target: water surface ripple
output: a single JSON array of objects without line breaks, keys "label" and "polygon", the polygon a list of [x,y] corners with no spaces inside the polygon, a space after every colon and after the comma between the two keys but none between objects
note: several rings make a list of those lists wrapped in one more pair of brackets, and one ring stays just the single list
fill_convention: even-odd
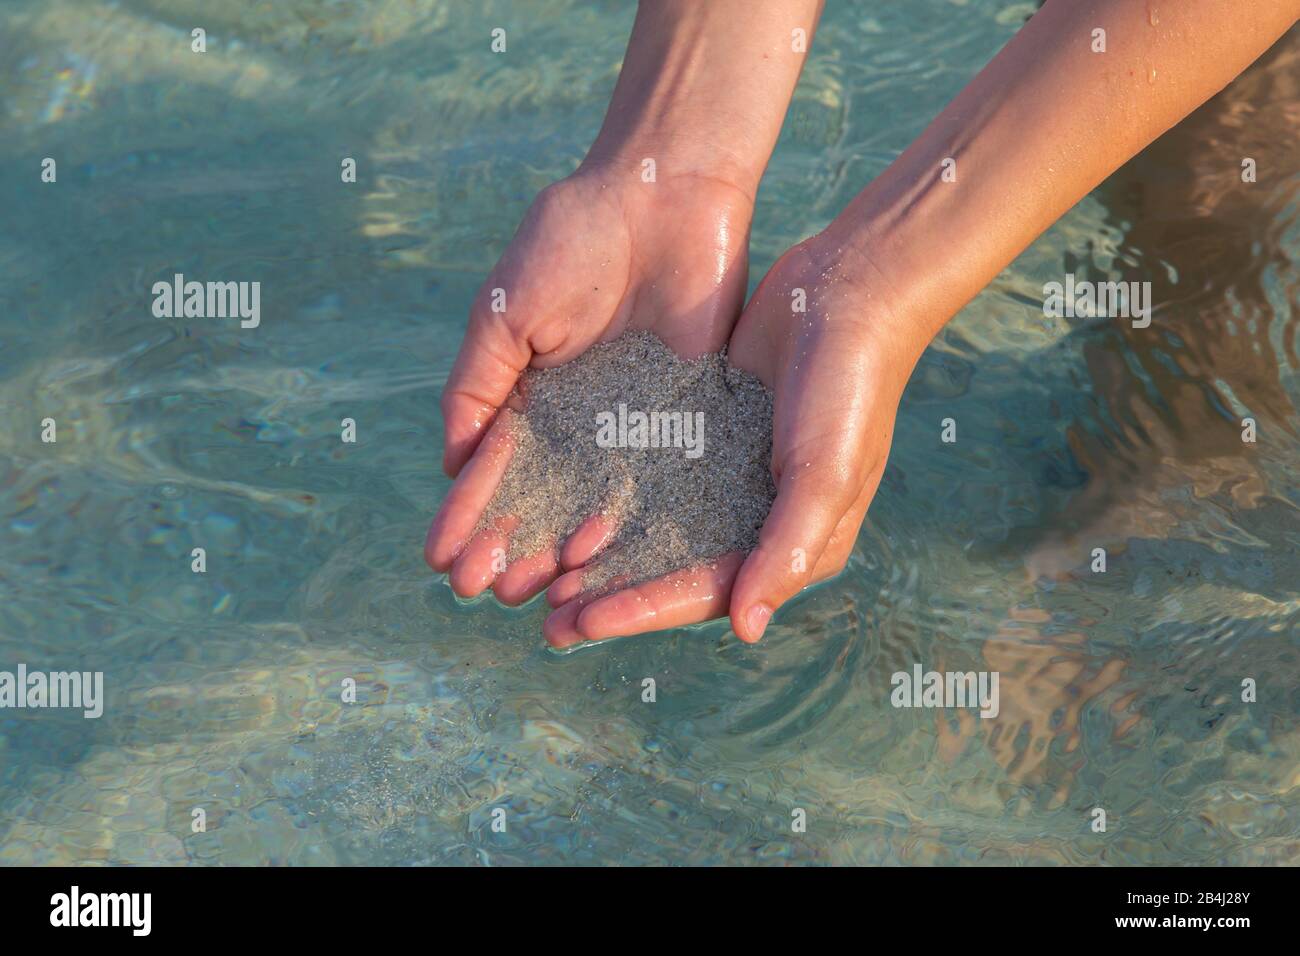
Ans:
[{"label": "water surface ripple", "polygon": [[[536,190],[574,167],[596,130],[617,71],[632,12],[620,3],[280,0],[11,0],[0,13],[0,668],[104,670],[107,710],[96,722],[58,711],[0,711],[0,861],[8,863],[1296,863],[1300,849],[1297,334],[1300,240],[1297,37],[1108,182],[1031,247],[949,326],[919,366],[900,412],[892,462],[847,572],[789,605],[758,647],[741,646],[721,623],[555,656],[539,640],[543,607],[464,606],[423,567],[419,544],[440,496],[438,399],[474,292]],[[906,4],[831,3],[758,203],[753,274],[824,223],[907,144],[1034,8],[1005,0],[919,0]],[[172,275],[262,282],[262,324],[152,317],[150,286]],[[1001,714],[891,708],[890,675],[917,665],[1001,673]],[[1064,276],[1153,283],[1154,325],[1042,316],[1042,285]],[[493,57],[487,39],[498,24],[510,31],[509,56]],[[38,157],[58,158],[58,184],[38,183]],[[957,446],[938,443],[942,418],[961,422]],[[189,29],[206,26],[210,53],[189,52]],[[1240,183],[1240,156],[1258,159],[1259,183]],[[358,184],[339,183],[342,156],[358,159]],[[355,446],[338,441],[343,417],[359,423]],[[1257,420],[1259,443],[1239,441],[1243,416]],[[44,417],[58,420],[58,444],[39,442]],[[1108,810],[1108,833],[1089,831],[1092,808]],[[207,574],[189,572],[195,546],[207,548]],[[1087,570],[1095,547],[1109,554],[1105,575]],[[1258,702],[1240,703],[1242,679],[1258,682]],[[507,833],[490,830],[495,807],[508,809]],[[193,808],[207,810],[208,832],[191,832]],[[343,680],[356,681],[357,703],[339,703]],[[807,811],[807,833],[791,832],[794,810]],[[657,702],[642,703],[644,678],[655,678]]]}]

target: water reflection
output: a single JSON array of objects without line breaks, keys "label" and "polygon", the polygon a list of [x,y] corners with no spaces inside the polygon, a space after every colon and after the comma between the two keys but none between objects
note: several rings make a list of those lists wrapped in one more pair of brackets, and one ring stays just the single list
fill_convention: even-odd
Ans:
[{"label": "water reflection", "polygon": [[[475,288],[538,187],[569,170],[593,133],[620,58],[631,8],[553,1],[529,5],[528,67],[491,61],[481,40],[513,5],[380,0],[362,5],[33,1],[3,7],[0,145],[0,411],[0,663],[105,670],[106,713],[97,723],[0,712],[0,861],[215,863],[1277,862],[1291,860],[1300,823],[1294,639],[1300,619],[1294,540],[1297,232],[1295,37],[1076,209],[958,318],[925,359],[904,401],[891,466],[847,572],[792,604],[753,649],[716,624],[555,657],[537,639],[542,608],[465,607],[425,571],[418,545],[440,495],[436,401]],[[833,213],[933,116],[1022,19],[1028,3],[922,1],[871,8],[833,2],[759,203],[754,272]],[[173,273],[263,282],[265,320],[256,332],[150,316],[149,282]],[[1088,278],[1152,280],[1159,309],[1145,332],[1114,322],[1044,323],[1037,289],[1066,270]],[[1001,672],[999,717],[890,707],[890,674],[923,667]],[[202,15],[228,40],[196,70],[178,22]],[[55,193],[27,188],[30,157],[60,148],[73,157]],[[40,448],[28,419],[34,403],[60,419],[60,444]],[[936,455],[934,422],[959,415],[963,442]],[[358,189],[340,187],[336,154],[359,158]],[[1236,420],[1247,411],[1259,420],[1260,444],[1243,449]],[[1104,840],[1086,829],[1096,805],[1116,823]],[[1259,183],[1240,184],[1240,154],[1257,158]],[[337,442],[341,417],[360,423],[356,447]],[[1112,552],[1104,576],[1087,570],[1091,547]],[[195,544],[209,548],[206,576],[188,572]],[[1258,680],[1259,703],[1241,706],[1240,682]],[[495,807],[509,811],[507,835],[486,826]],[[356,680],[357,704],[340,704],[343,680]],[[191,810],[202,806],[210,829],[192,833]],[[791,832],[793,810],[807,812],[807,833]]]}]

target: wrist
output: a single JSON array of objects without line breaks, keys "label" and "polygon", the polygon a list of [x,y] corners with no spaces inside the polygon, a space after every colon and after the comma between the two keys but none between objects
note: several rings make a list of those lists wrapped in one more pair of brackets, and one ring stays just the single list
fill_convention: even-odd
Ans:
[{"label": "wrist", "polygon": [[759,156],[745,150],[702,144],[699,136],[692,135],[686,122],[675,125],[671,117],[663,117],[635,129],[603,129],[577,170],[577,174],[598,178],[611,185],[630,188],[658,182],[676,182],[690,179],[705,180],[729,187],[742,194],[753,205],[768,156]]},{"label": "wrist", "polygon": [[886,324],[893,338],[907,337],[920,342],[917,357],[946,323],[996,275],[1004,256],[1005,241],[998,222],[985,220],[977,231],[971,232],[973,221],[960,204],[964,198],[953,183],[944,182],[937,172],[896,165],[860,193],[826,228],[818,239],[835,252],[839,269],[881,304],[874,310],[876,324]]},{"label": "wrist", "polygon": [[562,182],[591,196],[618,203],[628,224],[656,223],[663,227],[673,222],[675,213],[690,211],[702,215],[725,215],[729,232],[747,236],[754,211],[754,194],[724,171],[674,168],[672,172],[657,176],[653,182],[647,182],[628,173],[625,165],[612,157],[596,157],[584,162]]},{"label": "wrist", "polygon": [[831,290],[833,319],[852,323],[856,339],[870,348],[890,352],[891,366],[902,370],[901,386],[934,336],[957,310],[941,296],[935,295],[922,262],[914,258],[905,246],[911,238],[882,230],[876,221],[840,217],[807,242],[812,277]]},{"label": "wrist", "polygon": [[583,165],[639,180],[649,175],[651,161],[656,180],[692,175],[730,184],[753,198],[777,138],[820,11],[821,0],[662,0],[640,5],[619,77],[603,126]]},{"label": "wrist", "polygon": [[[835,351],[845,353],[874,392],[900,396],[930,339],[911,311],[907,277],[897,275],[883,259],[848,247],[840,235],[830,228],[790,248],[767,274],[746,311],[752,334],[766,339],[765,352],[775,357],[777,367],[799,367],[811,342],[833,342]],[[749,369],[762,377],[762,367]]]}]

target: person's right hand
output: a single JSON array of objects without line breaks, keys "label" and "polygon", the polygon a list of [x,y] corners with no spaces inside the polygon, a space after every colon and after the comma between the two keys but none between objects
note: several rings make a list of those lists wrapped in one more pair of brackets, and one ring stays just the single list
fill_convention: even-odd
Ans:
[{"label": "person's right hand", "polygon": [[[638,170],[582,170],[544,190],[532,204],[514,238],[473,302],[467,333],[442,394],[445,472],[457,479],[432,524],[425,545],[426,560],[436,570],[449,573],[454,592],[467,598],[491,586],[505,604],[521,603],[547,586],[564,567],[576,567],[598,549],[609,529],[595,519],[550,552],[516,561],[498,575],[492,551],[508,547],[508,535],[500,530],[471,535],[509,463],[507,430],[493,427],[524,368],[557,366],[629,329],[651,331],[684,358],[717,351],[726,343],[743,301],[747,277],[747,244],[754,199],[748,191],[725,180],[690,174],[643,182]],[[503,294],[505,311],[492,310]]]}]

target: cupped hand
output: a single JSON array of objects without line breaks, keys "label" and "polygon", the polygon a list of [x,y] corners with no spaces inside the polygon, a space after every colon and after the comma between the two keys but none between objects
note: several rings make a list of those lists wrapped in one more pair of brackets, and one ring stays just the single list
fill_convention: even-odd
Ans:
[{"label": "cupped hand", "polygon": [[512,412],[505,406],[526,367],[551,367],[570,361],[594,344],[615,338],[626,330],[650,330],[683,358],[719,350],[726,342],[742,304],[747,280],[747,244],[754,200],[747,191],[725,180],[692,173],[645,182],[638,171],[580,170],[540,193],[473,303],[466,335],[443,392],[444,470],[457,479],[430,527],[425,546],[426,561],[436,570],[449,573],[453,590],[468,598],[491,586],[503,603],[520,603],[544,589],[564,567],[578,565],[598,548],[605,532],[596,516],[554,550],[514,561],[502,571],[492,552],[508,547],[508,528],[473,533],[509,462],[510,432],[498,424]]},{"label": "cupped hand", "polygon": [[846,564],[886,465],[899,398],[923,346],[890,309],[890,296],[882,275],[867,262],[849,260],[825,233],[789,250],[766,276],[739,321],[729,343],[729,361],[754,374],[775,391],[772,468],[778,494],[752,553],[728,555],[706,567],[689,569],[596,599],[582,592],[580,569],[567,573],[554,584],[547,596],[557,607],[544,626],[547,641],[558,647],[696,623],[729,614],[736,634],[748,643],[759,640],[773,612],[806,586],[837,574]]}]

